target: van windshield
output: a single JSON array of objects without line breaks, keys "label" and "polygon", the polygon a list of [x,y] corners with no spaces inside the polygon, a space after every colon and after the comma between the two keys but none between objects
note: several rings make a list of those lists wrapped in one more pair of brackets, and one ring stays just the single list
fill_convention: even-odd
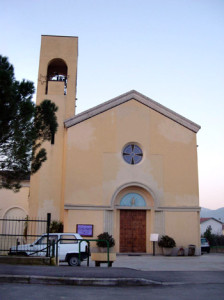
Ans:
[{"label": "van windshield", "polygon": [[77,243],[77,240],[75,236],[73,235],[61,235],[61,239],[60,244],[73,244]]},{"label": "van windshield", "polygon": [[[46,245],[47,243],[47,235],[43,236],[36,242],[36,245],[44,245],[42,244]],[[50,234],[49,239],[50,242],[54,240],[56,242],[58,238],[57,235],[51,235]]]}]

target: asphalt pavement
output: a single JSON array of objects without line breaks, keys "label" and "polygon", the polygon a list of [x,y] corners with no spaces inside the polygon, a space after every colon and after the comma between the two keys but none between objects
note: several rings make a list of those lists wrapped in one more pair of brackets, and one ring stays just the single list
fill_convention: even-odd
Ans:
[{"label": "asphalt pavement", "polygon": [[84,261],[80,267],[71,267],[65,264],[58,266],[38,266],[18,265],[0,264],[0,283],[23,283],[32,284],[36,283],[43,284],[66,285],[91,286],[142,286],[159,285],[167,286],[188,284],[224,284],[224,254],[205,254],[201,256],[187,257],[171,257],[146,255],[138,256],[118,255],[116,260],[111,268],[108,268],[106,264],[99,267],[95,267],[92,261],[89,268]]}]

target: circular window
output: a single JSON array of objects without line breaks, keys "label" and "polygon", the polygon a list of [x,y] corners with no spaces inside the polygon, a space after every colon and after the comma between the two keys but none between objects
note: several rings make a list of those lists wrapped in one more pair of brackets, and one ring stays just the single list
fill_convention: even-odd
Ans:
[{"label": "circular window", "polygon": [[142,160],[143,154],[143,153],[140,147],[134,144],[130,144],[126,146],[123,151],[123,157],[126,162],[133,165],[136,164],[137,164]]}]

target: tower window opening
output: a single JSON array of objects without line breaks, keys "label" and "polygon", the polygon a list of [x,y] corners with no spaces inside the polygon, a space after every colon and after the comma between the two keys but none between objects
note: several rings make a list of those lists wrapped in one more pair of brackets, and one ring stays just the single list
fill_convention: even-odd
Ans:
[{"label": "tower window opening", "polygon": [[67,66],[65,62],[61,59],[57,58],[52,60],[51,61],[48,66],[47,76],[46,93],[47,95],[48,93],[48,82],[51,81],[59,81],[64,82],[64,95],[68,94],[67,93]]}]

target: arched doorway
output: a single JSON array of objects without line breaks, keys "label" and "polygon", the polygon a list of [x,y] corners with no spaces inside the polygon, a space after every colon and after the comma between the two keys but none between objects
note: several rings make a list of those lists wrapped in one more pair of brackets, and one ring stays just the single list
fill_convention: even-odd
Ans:
[{"label": "arched doorway", "polygon": [[[4,234],[8,234],[13,232],[14,235],[22,235],[24,230],[24,222],[20,222],[20,220],[25,219],[27,215],[25,211],[22,208],[18,207],[15,207],[11,208],[5,213],[4,218],[2,229],[2,233]],[[18,220],[17,222],[13,221],[9,221],[12,220]]]},{"label": "arched doorway", "polygon": [[118,188],[114,194],[111,203],[115,213],[114,222],[115,220],[115,236],[117,243],[117,251],[123,253],[143,253],[145,252],[150,253],[151,251],[150,236],[154,229],[154,213],[157,206],[157,201],[152,190],[145,185],[141,183],[135,182],[131,182],[123,185]]},{"label": "arched doorway", "polygon": [[131,192],[133,193],[128,193],[123,196],[120,201],[120,206],[129,208],[127,209],[121,209],[120,212],[120,252],[131,252],[136,253],[140,252],[142,253],[146,252],[146,210],[141,210],[137,208],[146,207],[146,203],[144,199],[140,194]]},{"label": "arched doorway", "polygon": [[0,237],[0,253],[1,255],[5,255],[10,247],[17,245],[18,242],[23,242],[24,236],[24,230],[26,226],[26,222],[25,220],[27,215],[25,211],[22,208],[18,207],[15,207],[11,208],[5,213],[4,218],[2,224],[2,230],[0,227],[0,233],[3,233]]},{"label": "arched doorway", "polygon": [[120,252],[123,253],[145,253],[146,251],[146,211],[144,210],[121,210],[120,213]]}]

